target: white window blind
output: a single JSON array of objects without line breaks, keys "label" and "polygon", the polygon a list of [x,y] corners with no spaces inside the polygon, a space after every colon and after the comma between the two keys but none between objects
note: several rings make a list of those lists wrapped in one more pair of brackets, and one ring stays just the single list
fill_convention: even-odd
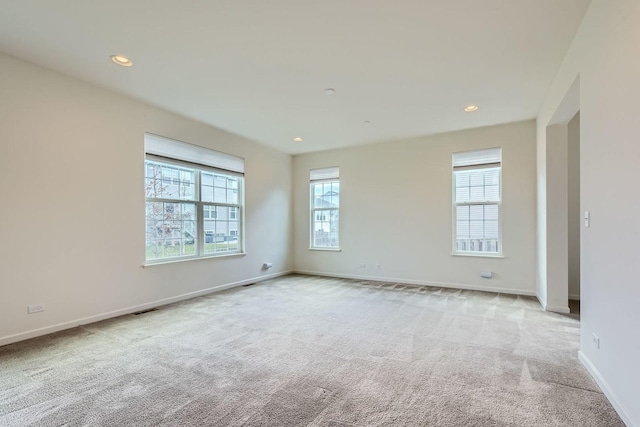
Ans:
[{"label": "white window blind", "polygon": [[238,173],[244,173],[244,159],[233,155],[210,149],[153,134],[149,133],[145,133],[144,141],[146,153],[170,159],[175,159],[190,163]]},{"label": "white window blind", "polygon": [[472,166],[478,168],[476,167],[487,165],[500,165],[501,161],[501,148],[491,148],[472,151],[453,153],[453,167],[454,169]]},{"label": "white window blind", "polygon": [[314,169],[310,170],[310,181],[327,180],[335,179],[339,179],[339,167],[330,167],[326,168]]}]

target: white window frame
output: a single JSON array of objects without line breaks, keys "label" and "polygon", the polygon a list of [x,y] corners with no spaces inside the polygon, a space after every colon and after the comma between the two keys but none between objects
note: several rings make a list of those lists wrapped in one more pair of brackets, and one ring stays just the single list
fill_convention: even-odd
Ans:
[{"label": "white window frame", "polygon": [[[176,198],[152,197],[145,196],[145,211],[148,202],[158,202],[192,204],[196,206],[196,223],[194,249],[194,255],[181,255],[147,259],[147,243],[145,243],[145,265],[150,265],[194,259],[211,258],[233,255],[244,255],[244,159],[201,147],[151,134],[145,134],[145,176],[148,162],[188,169],[194,172],[194,200],[187,200]],[[206,234],[208,230],[204,229],[204,206],[213,206],[217,212],[219,207],[235,208],[238,226],[235,232],[234,249],[228,249],[223,251],[209,252],[205,253]],[[237,203],[227,203],[203,201],[201,195],[201,173],[221,175],[227,178],[236,179],[238,183],[237,194]],[[217,166],[229,167],[229,169],[223,169]],[[216,218],[206,218],[206,220],[216,220]],[[145,229],[149,228],[145,220]]]},{"label": "white window frame", "polygon": [[[492,257],[503,258],[502,213],[502,193],[503,189],[502,176],[502,148],[491,148],[455,153],[452,156],[452,250],[452,255],[461,256]],[[498,214],[498,237],[497,242],[498,250],[495,252],[463,250],[457,250],[457,210],[458,206],[497,206]],[[498,201],[456,202],[456,171],[480,170],[481,169],[497,169],[499,173],[498,183],[499,189]]]},{"label": "white window frame", "polygon": [[[342,191],[340,190],[338,194],[338,206],[334,208],[332,207],[315,207],[315,185],[329,183],[340,183],[339,171],[339,167],[328,167],[330,168],[314,169],[310,170],[310,183],[309,187],[310,193],[310,212],[309,237],[310,241],[309,246],[309,250],[334,251],[340,251],[340,235],[341,231],[340,222],[340,200]],[[333,211],[337,213],[337,245],[315,245],[315,238],[314,238],[316,218],[318,211]]]}]

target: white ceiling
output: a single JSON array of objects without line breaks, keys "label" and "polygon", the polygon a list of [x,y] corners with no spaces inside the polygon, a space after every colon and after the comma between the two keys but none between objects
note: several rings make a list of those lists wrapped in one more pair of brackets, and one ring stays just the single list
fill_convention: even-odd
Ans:
[{"label": "white ceiling", "polygon": [[[0,0],[0,50],[246,137],[294,154],[411,137],[535,118],[551,82],[591,0],[159,0]],[[135,66],[124,69],[110,62],[110,54],[128,55]],[[476,113],[464,113],[462,108],[471,103],[481,106]],[[329,97],[322,92],[329,86],[338,92]],[[305,138],[301,144],[291,141],[296,135]]]}]

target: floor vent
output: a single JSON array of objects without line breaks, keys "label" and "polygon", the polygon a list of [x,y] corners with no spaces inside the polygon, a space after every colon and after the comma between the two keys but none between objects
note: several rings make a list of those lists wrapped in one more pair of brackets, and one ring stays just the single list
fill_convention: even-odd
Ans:
[{"label": "floor vent", "polygon": [[145,310],[144,310],[132,313],[134,315],[139,315],[155,311],[159,310],[159,308],[153,308]]}]

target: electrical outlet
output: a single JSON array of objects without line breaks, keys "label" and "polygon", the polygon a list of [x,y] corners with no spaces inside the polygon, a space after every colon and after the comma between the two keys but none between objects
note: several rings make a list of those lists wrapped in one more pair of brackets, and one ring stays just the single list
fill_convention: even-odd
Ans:
[{"label": "electrical outlet", "polygon": [[363,269],[366,268],[366,264],[359,264],[359,268]]},{"label": "electrical outlet", "polygon": [[592,335],[592,341],[596,349],[600,349],[600,339],[594,332]]},{"label": "electrical outlet", "polygon": [[40,312],[43,312],[45,309],[45,305],[43,304],[36,304],[32,305],[28,305],[27,310],[28,314],[32,314]]}]

